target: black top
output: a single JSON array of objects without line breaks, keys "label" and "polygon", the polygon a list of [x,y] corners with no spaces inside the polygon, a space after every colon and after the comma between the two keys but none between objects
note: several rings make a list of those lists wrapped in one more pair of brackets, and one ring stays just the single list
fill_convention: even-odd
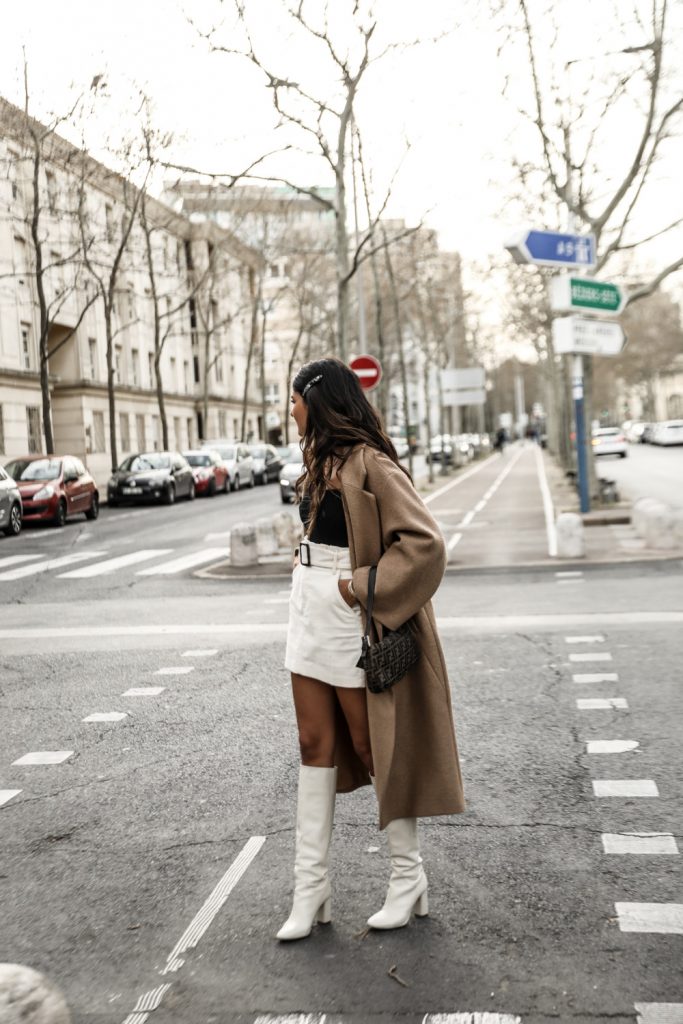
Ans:
[{"label": "black top", "polygon": [[[346,548],[349,546],[348,537],[341,494],[338,490],[327,489],[317,513],[315,525],[309,538],[312,542]],[[310,498],[306,493],[299,506],[299,515],[307,530],[310,517]]]}]

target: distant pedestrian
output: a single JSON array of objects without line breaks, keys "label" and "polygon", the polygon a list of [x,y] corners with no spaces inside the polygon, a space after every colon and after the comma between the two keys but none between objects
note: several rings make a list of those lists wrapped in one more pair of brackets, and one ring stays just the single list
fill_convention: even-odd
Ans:
[{"label": "distant pedestrian", "polygon": [[496,433],[494,444],[494,450],[497,450],[502,456],[507,439],[505,428],[499,427]]},{"label": "distant pedestrian", "polygon": [[[376,412],[361,389],[357,376],[339,359],[326,358],[304,365],[292,382],[292,414],[302,440],[304,472],[297,486],[306,535],[295,558],[285,661],[291,675],[301,757],[298,785],[293,907],[289,917],[276,936],[282,940],[309,936],[314,922],[329,923],[331,897],[328,864],[336,795],[373,783],[379,804],[379,829],[386,829],[391,859],[391,874],[384,906],[367,921],[372,928],[387,929],[405,926],[413,913],[428,914],[427,881],[419,850],[417,817],[462,813],[464,804],[448,683],[430,601],[442,578],[446,560],[443,536],[402,466]],[[358,666],[366,614],[370,569],[377,565],[373,621],[380,635],[409,621],[421,654],[415,666],[391,689],[378,694],[367,690],[364,671]]]}]

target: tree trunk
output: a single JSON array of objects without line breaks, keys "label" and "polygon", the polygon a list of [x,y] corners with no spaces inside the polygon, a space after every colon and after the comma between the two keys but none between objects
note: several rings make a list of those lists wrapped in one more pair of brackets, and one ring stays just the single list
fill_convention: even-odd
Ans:
[{"label": "tree trunk", "polygon": [[258,339],[258,317],[262,293],[262,279],[259,275],[258,286],[254,280],[254,271],[249,269],[249,280],[252,304],[251,326],[244,385],[241,424],[241,441],[246,440],[246,427],[251,367],[253,356]]},{"label": "tree trunk", "polygon": [[117,471],[118,466],[117,437],[116,422],[115,379],[112,320],[112,313],[110,301],[105,300],[104,306],[106,335],[107,388],[108,392],[110,455],[112,473]]},{"label": "tree trunk", "polygon": [[156,389],[156,393],[162,430],[162,442],[163,450],[168,451],[170,447],[166,412],[165,407],[165,400],[160,362],[161,352],[158,347],[155,338],[155,355],[154,362]]},{"label": "tree trunk", "polygon": [[408,451],[409,471],[412,478],[413,472],[413,453],[410,441],[410,408],[407,373],[403,343],[400,301],[388,245],[384,250],[396,324],[396,335],[403,395],[403,407]]},{"label": "tree trunk", "polygon": [[348,120],[351,113],[351,103],[347,98],[347,107],[340,121],[337,155],[337,164],[335,170],[336,198],[335,223],[336,233],[337,299],[337,355],[345,363],[348,359],[349,282],[349,263],[346,196],[345,171],[346,155],[345,151]]},{"label": "tree trunk", "polygon": [[40,235],[40,150],[38,140],[33,138],[34,149],[33,160],[33,177],[32,182],[33,202],[30,229],[34,253],[36,291],[38,299],[40,323],[39,328],[39,360],[42,406],[42,416],[46,453],[50,455],[55,452],[49,379],[48,343],[50,326],[45,290],[42,242]]},{"label": "tree trunk", "polygon": [[209,374],[210,352],[210,334],[208,330],[204,330],[204,360],[202,390],[202,405],[203,431],[205,439],[211,436],[208,427],[209,405]]},{"label": "tree trunk", "polygon": [[261,396],[261,412],[263,436],[262,440],[267,443],[268,441],[268,433],[266,420],[267,416],[266,388],[265,371],[265,349],[266,331],[268,310],[264,304],[262,311],[261,341],[260,346],[260,374]]}]

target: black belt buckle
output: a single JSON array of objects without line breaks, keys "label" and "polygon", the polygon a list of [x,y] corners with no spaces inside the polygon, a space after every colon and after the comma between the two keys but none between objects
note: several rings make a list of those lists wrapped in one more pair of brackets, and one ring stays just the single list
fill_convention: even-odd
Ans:
[{"label": "black belt buckle", "polygon": [[[310,545],[305,541],[301,541],[299,545],[299,556],[300,564],[304,566],[310,566],[311,564]],[[306,553],[306,559],[304,559],[304,549]]]}]

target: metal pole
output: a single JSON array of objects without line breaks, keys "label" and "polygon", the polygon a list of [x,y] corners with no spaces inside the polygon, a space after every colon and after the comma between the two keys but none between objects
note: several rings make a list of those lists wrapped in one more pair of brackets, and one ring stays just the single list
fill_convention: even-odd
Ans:
[{"label": "metal pole", "polygon": [[588,482],[584,404],[583,357],[579,354],[573,356],[572,379],[572,389],[574,404],[575,417],[579,491],[581,512],[586,513],[590,511],[590,496]]},{"label": "metal pole", "polygon": [[[359,345],[361,353],[365,353],[367,349],[367,333],[362,264],[356,271]],[[352,113],[351,118],[351,154],[354,216],[355,238],[356,251],[360,245],[357,193],[356,170],[356,134],[355,121]]]}]

